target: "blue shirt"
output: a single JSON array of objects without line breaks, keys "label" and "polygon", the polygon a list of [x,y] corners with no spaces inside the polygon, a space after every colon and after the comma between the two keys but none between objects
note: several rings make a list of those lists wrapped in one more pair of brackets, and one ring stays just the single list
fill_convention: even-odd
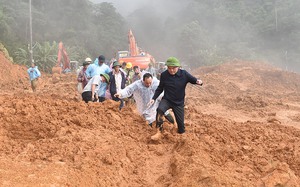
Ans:
[{"label": "blue shirt", "polygon": [[86,71],[86,74],[88,78],[90,78],[96,75],[99,75],[105,73],[107,74],[112,71],[111,70],[106,64],[103,63],[100,67],[99,64],[94,64],[96,63],[89,65]]},{"label": "blue shirt", "polygon": [[39,70],[38,71],[38,66],[34,66],[36,67],[32,67],[27,70],[28,74],[29,74],[30,80],[31,81],[41,76],[41,74]]},{"label": "blue shirt", "polygon": [[[104,62],[100,67],[98,63],[94,63],[90,65],[89,65],[86,71],[86,74],[88,78],[90,78],[96,75],[99,75],[105,73],[107,74],[111,72],[111,70]],[[106,83],[102,83],[98,91],[98,95],[101,97],[105,97],[106,88],[107,84]]]},{"label": "blue shirt", "polygon": [[186,71],[187,70],[178,69],[177,73],[175,75],[171,75],[168,71],[164,71],[161,75],[160,79],[160,83],[157,89],[156,90],[154,95],[152,99],[156,100],[160,94],[164,91],[164,94],[163,99],[167,99],[166,100],[174,105],[180,106],[184,105],[185,91],[185,90],[187,83],[189,83],[196,84],[197,82],[197,78],[196,78]]}]

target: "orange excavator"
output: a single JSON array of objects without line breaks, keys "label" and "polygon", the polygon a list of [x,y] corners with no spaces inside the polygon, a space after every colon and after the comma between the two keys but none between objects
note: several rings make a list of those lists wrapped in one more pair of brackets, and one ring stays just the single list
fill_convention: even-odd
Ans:
[{"label": "orange excavator", "polygon": [[155,67],[156,62],[153,56],[148,53],[144,51],[140,48],[138,47],[134,36],[131,30],[129,30],[128,35],[129,47],[129,51],[118,51],[116,55],[116,59],[122,64],[124,62],[131,62],[133,66],[138,66],[142,69],[146,69],[148,67],[149,63],[152,63]]},{"label": "orange excavator", "polygon": [[56,73],[61,74],[63,72],[69,71],[70,69],[70,60],[67,53],[65,48],[62,42],[59,42],[58,49],[58,56],[56,65],[52,68],[52,72],[53,74]]}]

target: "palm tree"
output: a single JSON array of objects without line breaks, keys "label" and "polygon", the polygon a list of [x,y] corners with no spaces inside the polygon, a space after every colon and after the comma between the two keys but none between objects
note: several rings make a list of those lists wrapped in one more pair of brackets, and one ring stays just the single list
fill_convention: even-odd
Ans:
[{"label": "palm tree", "polygon": [[50,42],[44,42],[42,45],[38,43],[36,45],[34,49],[34,57],[36,64],[40,66],[41,70],[45,72],[51,72],[52,68],[53,67],[55,66],[57,58],[57,50],[58,46],[56,42],[53,42],[51,45]]},{"label": "palm tree", "polygon": [[26,50],[22,48],[18,48],[16,52],[15,50],[14,56],[15,54],[15,63],[19,64],[24,65],[30,66],[29,55],[29,54],[28,50]]}]

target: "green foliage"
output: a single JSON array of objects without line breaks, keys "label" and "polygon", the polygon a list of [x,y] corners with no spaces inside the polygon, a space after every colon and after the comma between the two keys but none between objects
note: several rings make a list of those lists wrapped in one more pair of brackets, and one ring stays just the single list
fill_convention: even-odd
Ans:
[{"label": "green foliage", "polygon": [[[33,50],[33,57],[36,65],[38,65],[41,70],[45,72],[51,73],[52,69],[56,64],[57,63],[58,45],[56,42],[43,42],[42,44],[38,43],[35,44]],[[66,51],[69,55],[70,60],[75,59],[79,61],[84,61],[85,58],[89,56],[89,55],[85,50],[80,47],[73,46],[69,47],[70,46],[65,46]],[[30,58],[28,50],[27,50],[23,48],[18,48],[15,52],[15,63],[25,65],[29,67],[30,65]]]},{"label": "green foliage", "polygon": [[30,56],[28,50],[26,50],[22,48],[18,48],[15,52],[14,54],[15,58],[15,63],[19,64],[24,65],[30,66]]},{"label": "green foliage", "polygon": [[101,38],[101,42],[97,43],[95,47],[99,49],[100,50],[95,53],[98,57],[101,54],[113,56],[118,50],[123,49],[123,50],[128,48],[127,43],[127,32],[124,27],[125,23],[122,17],[119,13],[116,12],[116,10],[111,3],[102,3],[98,5],[95,5],[93,10],[94,14],[93,21],[96,26],[96,30],[98,31],[97,36],[99,42]]},{"label": "green foliage", "polygon": [[36,44],[33,51],[33,55],[35,63],[39,66],[42,71],[50,73],[52,71],[52,67],[55,66],[57,58],[58,44],[55,42],[54,41],[51,45],[50,42],[43,42],[42,44],[36,43]]},{"label": "green foliage", "polygon": [[0,4],[0,30],[2,31],[1,34],[1,38],[5,37],[9,32],[10,31],[10,27],[8,23],[9,22],[9,18],[8,17],[5,13],[2,6]]},{"label": "green foliage", "polygon": [[[191,66],[205,65],[219,63],[228,59],[238,58],[243,59],[259,59],[268,60],[279,65],[286,64],[291,67],[300,66],[297,62],[299,58],[291,58],[291,56],[300,52],[299,44],[300,40],[300,16],[300,2],[296,0],[268,0],[264,1],[256,0],[249,1],[245,0],[240,1],[232,0],[223,1],[221,0],[194,0],[179,14],[185,16],[176,16],[171,18],[181,25],[179,38],[176,43],[177,53],[180,58],[190,62]],[[285,60],[289,59],[287,64]]]},{"label": "green foliage", "polygon": [[[48,1],[32,0],[33,42],[43,44],[34,48],[35,59],[47,72],[55,62],[54,57],[58,50],[48,41],[64,42],[71,60],[83,61],[87,56],[93,59],[102,54],[108,58],[113,56],[117,50],[123,50],[128,48],[127,33],[129,25],[133,30],[139,46],[147,50],[158,60],[163,60],[170,56],[176,56],[193,67],[204,65],[217,64],[232,58],[249,59],[261,59],[271,61],[282,66],[286,65],[292,68],[300,68],[298,60],[300,37],[300,0],[239,0],[189,0],[185,1],[179,0],[162,1],[158,6],[154,6],[155,2],[150,6],[141,7],[130,14],[126,20],[119,14],[111,3],[94,4],[87,0],[54,0]],[[17,63],[28,65],[29,21],[28,0],[0,0],[0,40],[10,52]]]},{"label": "green foliage", "polygon": [[[37,45],[34,53],[36,62],[47,71],[51,67],[53,55],[57,54],[57,48],[54,54],[47,54],[53,46],[49,41],[61,41],[68,46],[69,55],[72,60],[82,61],[85,57],[96,58],[100,54],[104,54],[108,58],[113,56],[117,50],[127,48],[127,40],[126,36],[125,23],[121,15],[116,12],[114,7],[108,3],[104,3],[96,5],[87,0],[56,0],[46,1],[32,0],[32,14],[33,36],[33,43],[39,43],[43,45],[39,46]],[[19,63],[28,65],[26,53],[28,44],[30,39],[29,26],[29,1],[23,0],[0,0],[0,39],[10,51],[12,51],[13,56]]]}]

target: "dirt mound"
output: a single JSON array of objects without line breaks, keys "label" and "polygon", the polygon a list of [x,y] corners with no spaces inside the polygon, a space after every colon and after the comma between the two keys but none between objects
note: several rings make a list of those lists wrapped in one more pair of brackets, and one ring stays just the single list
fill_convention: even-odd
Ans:
[{"label": "dirt mound", "polygon": [[19,88],[23,90],[26,89],[28,89],[28,84],[29,80],[26,67],[13,64],[12,63],[12,62],[7,59],[2,51],[0,51],[0,78],[1,82],[0,83],[1,91],[4,90],[12,90],[14,91],[19,89]]},{"label": "dirt mound", "polygon": [[76,75],[72,74],[54,76],[44,75],[36,93],[26,92],[0,95],[0,166],[0,186],[163,186],[300,186],[300,141],[299,118],[300,114],[299,75],[282,71],[266,65],[244,62],[234,62],[212,67],[199,68],[194,72],[205,81],[203,87],[189,85],[187,89],[186,106],[186,134],[178,135],[174,126],[166,122],[163,138],[155,143],[150,138],[157,130],[147,126],[143,118],[136,114],[134,106],[127,106],[119,112],[117,103],[109,100],[102,103],[92,103],[86,104],[80,100],[80,96],[76,91]]},{"label": "dirt mound", "polygon": [[[244,122],[248,120],[255,119],[256,121],[265,122],[274,117],[278,119],[280,123],[291,125],[297,125],[298,121],[289,119],[295,118],[300,108],[299,102],[300,94],[300,75],[295,73],[287,72],[273,67],[267,64],[255,62],[236,61],[217,66],[200,68],[194,71],[194,73],[203,79],[205,84],[202,88],[190,84],[187,91],[189,94],[187,97],[187,103],[193,106],[202,106],[205,108],[204,113],[212,113],[218,116],[230,116],[234,117],[236,121]],[[192,99],[196,97],[197,99]]]}]

